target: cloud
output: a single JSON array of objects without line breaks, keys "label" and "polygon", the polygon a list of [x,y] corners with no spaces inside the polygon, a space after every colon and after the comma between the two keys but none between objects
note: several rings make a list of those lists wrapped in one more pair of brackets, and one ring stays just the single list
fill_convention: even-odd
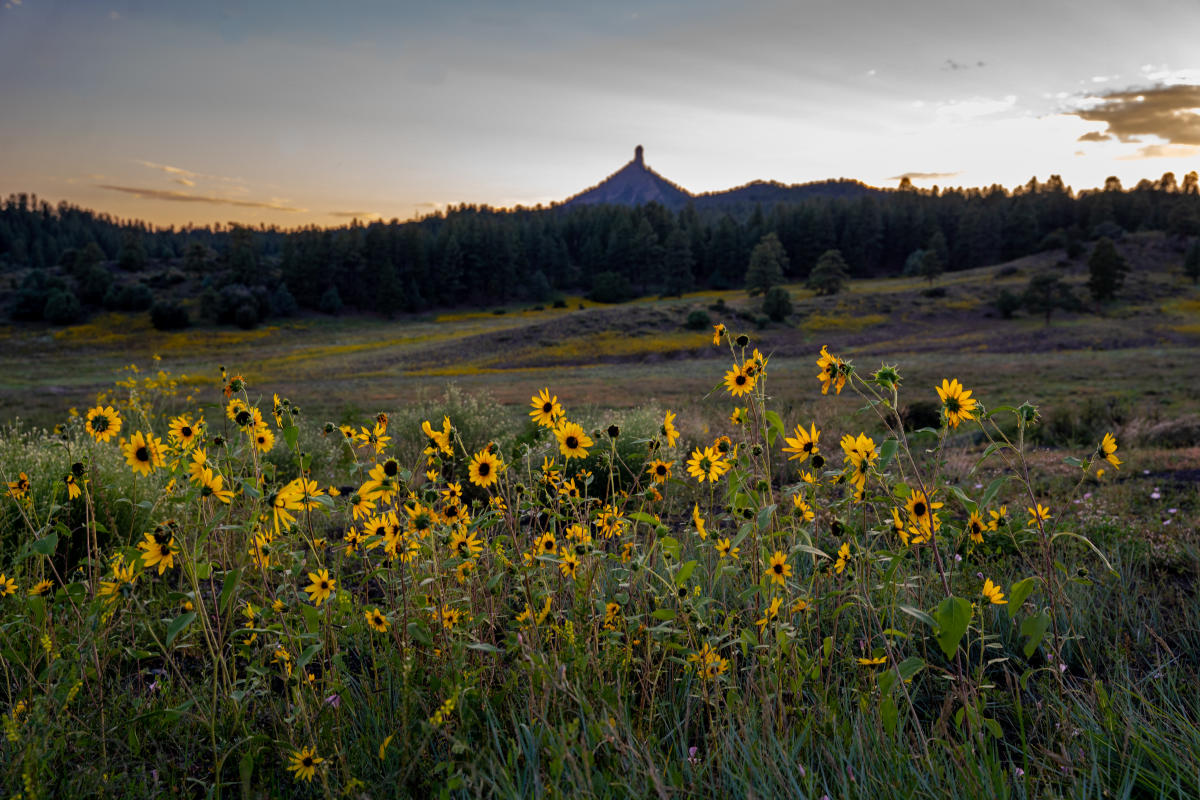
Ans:
[{"label": "cloud", "polygon": [[100,188],[130,194],[139,198],[178,202],[199,203],[217,205],[227,205],[246,208],[259,208],[287,212],[306,213],[307,209],[290,206],[280,199],[274,198],[269,202],[258,202],[206,195],[196,195],[174,190],[167,190],[100,184],[95,184]]},{"label": "cloud", "polygon": [[193,187],[196,185],[194,181],[190,180],[191,179],[181,177],[181,178],[174,179],[176,183],[187,187]]},{"label": "cloud", "polygon": [[1200,155],[1200,147],[1187,145],[1155,144],[1141,146],[1136,153],[1118,157],[1118,160],[1139,160],[1153,158],[1188,158]]},{"label": "cloud", "polygon": [[[198,178],[215,180],[232,183],[245,183],[244,179],[235,177],[229,177],[196,172],[179,167],[138,159],[134,159],[135,163],[158,170],[181,179],[192,180]],[[184,185],[195,185],[193,183]]]},{"label": "cloud", "polygon": [[958,71],[967,70],[975,68],[981,68],[986,66],[986,62],[980,60],[972,64],[963,63],[947,58],[941,67],[942,71]]},{"label": "cloud", "polygon": [[1016,108],[1017,96],[1013,95],[1008,95],[1002,98],[975,97],[968,99],[939,103],[936,109],[936,113],[939,119],[948,122],[971,120],[1012,111]]},{"label": "cloud", "polygon": [[[1087,121],[1102,122],[1108,125],[1104,133],[1123,142],[1141,142],[1143,137],[1159,137],[1168,144],[1200,146],[1200,85],[1178,84],[1169,86],[1160,85],[1149,89],[1130,89],[1108,93],[1094,98],[1088,98],[1084,107],[1065,112]],[[1094,137],[1080,140],[1097,141]]]},{"label": "cloud", "polygon": [[902,180],[906,178],[910,180],[929,180],[953,177],[962,174],[957,171],[955,172],[908,172],[887,178],[887,180]]},{"label": "cloud", "polygon": [[378,213],[366,211],[332,211],[328,214],[333,217],[346,218],[371,219],[379,217]]},{"label": "cloud", "polygon": [[1086,142],[1093,142],[1110,141],[1113,137],[1103,132],[1095,131],[1090,131],[1078,137],[1077,141]]}]

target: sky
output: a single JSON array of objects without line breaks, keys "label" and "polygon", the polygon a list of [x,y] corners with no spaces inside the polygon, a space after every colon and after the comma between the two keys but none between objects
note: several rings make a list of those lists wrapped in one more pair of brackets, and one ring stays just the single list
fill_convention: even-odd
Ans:
[{"label": "sky", "polygon": [[719,191],[759,179],[795,183],[844,177],[893,188],[905,174],[919,187],[1018,185],[1056,173],[1077,190],[1101,185],[1112,174],[1129,187],[1141,179],[1200,169],[1200,2],[1005,0],[794,0],[790,2],[483,0],[429,2],[268,0],[0,0],[0,196],[21,191],[159,225],[226,223],[332,226],[358,219],[408,219],[461,203],[531,206],[564,200],[618,170],[643,144],[647,166],[692,192]]}]

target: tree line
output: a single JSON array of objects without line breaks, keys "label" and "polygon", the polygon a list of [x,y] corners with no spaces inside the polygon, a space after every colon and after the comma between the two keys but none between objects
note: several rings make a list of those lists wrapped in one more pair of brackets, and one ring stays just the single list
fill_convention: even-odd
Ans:
[{"label": "tree line", "polygon": [[[854,278],[904,273],[926,275],[996,263],[1048,249],[1084,250],[1084,242],[1146,229],[1189,238],[1200,234],[1200,192],[1195,171],[1179,181],[1170,173],[1127,190],[1113,177],[1099,190],[1075,193],[1056,176],[1009,191],[1001,187],[920,191],[907,184],[854,197],[813,197],[803,201],[722,208],[689,204],[676,212],[657,204],[500,209],[465,204],[414,221],[360,222],[335,228],[213,227],[157,228],[61,203],[55,207],[31,195],[11,194],[0,206],[0,272],[22,271],[13,319],[48,318],[44,304],[55,291],[81,307],[144,308],[160,294],[191,294],[209,318],[243,324],[300,309],[394,313],[458,306],[484,307],[519,300],[546,304],[567,293],[587,293],[597,300],[617,302],[644,294],[677,295],[696,288],[743,288],[754,250],[770,235],[784,281],[809,280],[823,255],[837,250],[842,260],[835,268]],[[817,271],[818,282],[830,267],[826,262]]]}]

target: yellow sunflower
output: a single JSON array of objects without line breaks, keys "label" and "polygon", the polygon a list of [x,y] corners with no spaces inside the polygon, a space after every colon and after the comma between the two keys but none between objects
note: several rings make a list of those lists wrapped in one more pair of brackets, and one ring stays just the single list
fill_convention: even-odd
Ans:
[{"label": "yellow sunflower", "polygon": [[305,590],[314,605],[319,606],[332,595],[335,590],[336,580],[329,577],[328,570],[323,569],[308,574],[311,583]]},{"label": "yellow sunflower", "polygon": [[688,474],[694,477],[701,483],[707,481],[714,482],[730,469],[730,465],[711,447],[705,446],[702,451],[698,446],[693,452],[687,463]]},{"label": "yellow sunflower", "polygon": [[660,460],[657,460],[647,463],[647,471],[651,477],[654,483],[665,483],[671,476],[671,468],[674,462],[668,462]]},{"label": "yellow sunflower", "polygon": [[162,453],[163,443],[151,433],[144,433],[139,431],[133,434],[128,441],[122,440],[122,450],[127,462],[134,472],[147,477],[152,471],[165,465],[165,461]]},{"label": "yellow sunflower", "polygon": [[735,363],[730,371],[725,374],[724,381],[729,392],[735,397],[739,397],[749,393],[754,389],[756,379],[746,367]]},{"label": "yellow sunflower", "polygon": [[290,757],[290,763],[288,770],[294,772],[297,780],[311,781],[315,775],[317,766],[324,760],[316,755],[315,747],[305,747],[300,750],[294,751]]},{"label": "yellow sunflower", "polygon": [[581,426],[576,423],[564,421],[554,430],[555,436],[559,443],[560,451],[566,459],[575,458],[585,458],[587,454],[587,449],[593,445],[592,439],[586,434]]},{"label": "yellow sunflower", "polygon": [[795,426],[794,437],[784,437],[787,446],[783,448],[783,452],[791,454],[789,460],[801,460],[802,463],[811,456],[819,452],[818,442],[820,433],[812,423],[808,432],[800,425]]},{"label": "yellow sunflower", "polygon": [[197,443],[201,430],[201,425],[193,422],[189,415],[180,415],[172,419],[169,426],[169,436],[184,452],[190,449]]},{"label": "yellow sunflower", "polygon": [[1100,450],[1103,455],[1104,459],[1115,467],[1119,469],[1121,462],[1115,454],[1118,448],[1115,438],[1111,433],[1105,433],[1100,446]]},{"label": "yellow sunflower", "polygon": [[529,416],[540,426],[553,429],[556,425],[558,419],[564,414],[563,407],[559,404],[557,396],[551,396],[548,387],[541,390],[539,394],[535,395],[531,398],[531,405],[533,410],[529,412]]},{"label": "yellow sunflower", "polygon": [[387,619],[379,609],[375,608],[365,612],[365,617],[368,624],[371,628],[378,632],[383,633],[387,632],[389,623]]},{"label": "yellow sunflower", "polygon": [[166,569],[173,568],[173,557],[176,551],[174,547],[174,538],[169,531],[160,527],[153,533],[146,533],[143,541],[137,545],[144,553],[141,558],[144,567],[148,569],[158,566],[158,575],[163,574]]},{"label": "yellow sunflower", "polygon": [[787,563],[786,557],[782,551],[776,550],[772,555],[767,566],[767,572],[772,582],[781,586],[784,586],[788,577],[792,574],[792,569]]},{"label": "yellow sunflower", "polygon": [[261,425],[252,432],[252,438],[256,449],[262,453],[267,453],[272,449],[275,443],[275,437],[273,431],[265,425]]},{"label": "yellow sunflower", "polygon": [[469,466],[469,478],[471,483],[486,489],[497,482],[500,475],[505,469],[505,465],[502,459],[485,448],[474,455]]},{"label": "yellow sunflower", "polygon": [[98,407],[89,410],[86,416],[85,429],[96,441],[107,442],[119,433],[122,427],[122,419],[118,412],[110,406]]},{"label": "yellow sunflower", "polygon": [[661,428],[661,433],[665,439],[668,447],[674,447],[679,437],[679,432],[673,423],[676,415],[670,411],[666,411],[663,424]]},{"label": "yellow sunflower", "polygon": [[971,397],[972,392],[964,389],[957,379],[951,380],[943,379],[941,387],[934,387],[942,402],[946,419],[951,428],[957,428],[961,421],[974,419],[973,413],[977,406],[977,401]]}]

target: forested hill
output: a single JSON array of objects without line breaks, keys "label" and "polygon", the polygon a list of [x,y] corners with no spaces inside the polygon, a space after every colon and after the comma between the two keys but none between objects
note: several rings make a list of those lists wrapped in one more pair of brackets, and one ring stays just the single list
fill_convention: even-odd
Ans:
[{"label": "forested hill", "polygon": [[806,196],[793,202],[754,203],[756,185],[737,190],[747,202],[722,205],[698,196],[676,210],[656,202],[632,206],[603,203],[506,210],[464,205],[412,222],[353,223],[339,228],[291,230],[238,227],[163,230],[62,204],[56,207],[26,195],[11,195],[0,207],[0,297],[12,297],[3,311],[16,320],[47,318],[47,300],[57,292],[61,320],[101,307],[136,309],[161,295],[189,301],[190,314],[250,324],[269,315],[292,313],[296,307],[390,313],[460,305],[489,306],[515,299],[546,303],[561,293],[589,292],[608,301],[640,294],[673,294],[700,287],[742,287],[751,250],[766,234],[776,234],[787,256],[786,278],[803,278],[825,250],[841,250],[852,276],[896,274],[932,249],[948,271],[984,265],[1051,248],[1081,248],[1083,240],[1149,229],[1186,237],[1200,233],[1200,199],[1195,172],[1178,182],[1171,175],[1125,190],[1112,178],[1104,189],[1075,194],[1056,177],[1009,192],[1000,187],[923,192],[911,189]]}]

